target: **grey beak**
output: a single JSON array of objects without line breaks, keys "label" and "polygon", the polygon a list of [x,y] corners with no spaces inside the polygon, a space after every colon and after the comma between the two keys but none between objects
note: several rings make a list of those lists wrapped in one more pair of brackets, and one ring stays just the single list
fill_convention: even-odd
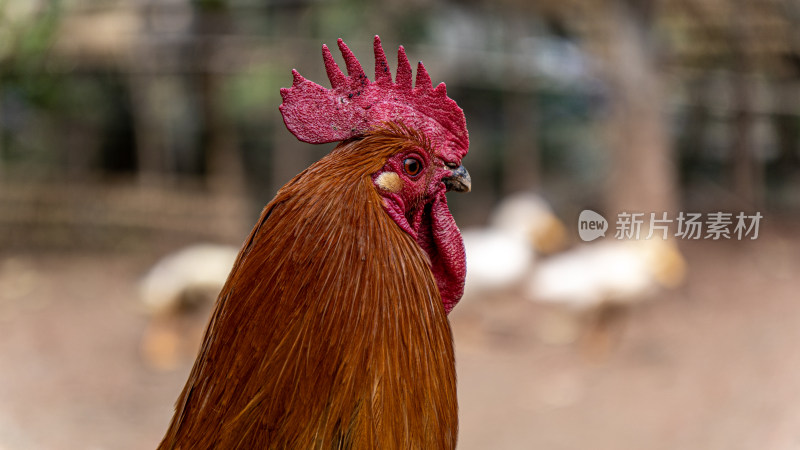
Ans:
[{"label": "grey beak", "polygon": [[452,171],[452,174],[443,180],[448,191],[465,192],[470,192],[471,188],[471,178],[468,172],[464,166],[460,165]]}]

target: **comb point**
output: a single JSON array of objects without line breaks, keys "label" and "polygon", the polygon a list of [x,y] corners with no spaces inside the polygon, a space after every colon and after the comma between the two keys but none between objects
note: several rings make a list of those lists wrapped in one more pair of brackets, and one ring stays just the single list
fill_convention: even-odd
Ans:
[{"label": "comb point", "polygon": [[421,61],[418,61],[415,85],[415,89],[421,89],[427,91],[431,91],[433,88],[431,79],[429,74]]},{"label": "comb point", "polygon": [[327,75],[332,87],[336,88],[344,83],[345,77],[336,63],[327,45],[323,44],[322,49],[324,63]]},{"label": "comb point", "polygon": [[398,49],[398,64],[396,78],[396,83],[401,89],[411,90],[412,86],[412,80],[411,67],[404,48],[401,44]]},{"label": "comb point", "polygon": [[293,86],[296,86],[300,84],[305,81],[305,79],[296,69],[292,69],[293,82]]},{"label": "comb point", "polygon": [[384,85],[392,82],[392,76],[382,44],[378,35],[376,35],[374,39],[375,72],[375,81],[379,84]]},{"label": "comb point", "polygon": [[360,63],[348,46],[344,42],[340,37],[337,41],[338,46],[343,57],[345,61],[347,71],[349,77],[359,77],[365,74]]}]

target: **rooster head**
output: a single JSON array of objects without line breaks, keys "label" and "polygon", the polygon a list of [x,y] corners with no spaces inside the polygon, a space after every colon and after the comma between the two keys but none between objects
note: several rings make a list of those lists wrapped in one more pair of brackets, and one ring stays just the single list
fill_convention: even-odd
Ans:
[{"label": "rooster head", "polygon": [[381,168],[371,174],[373,185],[383,201],[384,210],[400,228],[414,239],[427,256],[441,296],[445,311],[449,313],[462,296],[466,271],[465,252],[460,232],[448,208],[446,195],[447,191],[468,192],[471,188],[470,175],[460,162],[468,151],[469,143],[464,114],[456,102],[448,97],[443,82],[434,89],[429,75],[422,63],[418,64],[415,82],[412,86],[412,71],[404,49],[399,47],[397,73],[394,81],[379,38],[374,36],[375,82],[368,79],[360,63],[340,38],[338,44],[347,68],[347,77],[337,66],[327,46],[323,46],[323,59],[332,88],[328,89],[304,78],[295,70],[292,88],[281,89],[283,101],[280,110],[287,128],[302,142],[323,143],[341,141],[358,141],[356,148],[384,149],[379,154],[386,155]]},{"label": "rooster head", "polygon": [[376,144],[393,146],[396,151],[387,159],[383,167],[372,175],[373,182],[382,199],[386,212],[398,226],[414,238],[427,255],[446,311],[449,313],[462,296],[466,272],[465,253],[461,234],[448,208],[446,195],[447,191],[468,192],[471,188],[470,176],[459,160],[450,160],[435,151],[422,134],[401,124],[388,124],[385,128],[377,130],[367,138]]}]

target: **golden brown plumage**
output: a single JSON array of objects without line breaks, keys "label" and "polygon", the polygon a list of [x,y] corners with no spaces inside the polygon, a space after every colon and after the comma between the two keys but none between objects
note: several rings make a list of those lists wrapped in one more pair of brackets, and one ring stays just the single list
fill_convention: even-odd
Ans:
[{"label": "golden brown plumage", "polygon": [[[347,142],[291,180],[264,209],[262,216],[245,243],[220,295],[196,362],[176,406],[176,413],[159,449],[241,448],[300,449],[411,449],[454,449],[457,433],[456,381],[451,331],[429,257],[416,241],[387,214],[384,201],[373,179],[391,157],[410,150],[434,154],[422,135],[404,127],[392,125]],[[425,201],[422,196],[408,208],[412,217]],[[433,168],[423,176],[436,176]]]}]

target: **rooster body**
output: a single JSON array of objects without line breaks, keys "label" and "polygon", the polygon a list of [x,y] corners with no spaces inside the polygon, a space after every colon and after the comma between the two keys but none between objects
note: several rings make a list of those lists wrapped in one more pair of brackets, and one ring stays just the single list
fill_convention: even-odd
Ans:
[{"label": "rooster body", "polygon": [[469,179],[457,156],[440,151],[423,132],[399,123],[384,123],[343,142],[329,154],[291,180],[266,207],[244,245],[217,302],[197,360],[176,405],[175,414],[160,449],[242,448],[296,449],[454,448],[457,436],[457,402],[453,344],[447,314],[462,295],[465,272],[463,243],[446,203],[447,190],[469,190]]}]

